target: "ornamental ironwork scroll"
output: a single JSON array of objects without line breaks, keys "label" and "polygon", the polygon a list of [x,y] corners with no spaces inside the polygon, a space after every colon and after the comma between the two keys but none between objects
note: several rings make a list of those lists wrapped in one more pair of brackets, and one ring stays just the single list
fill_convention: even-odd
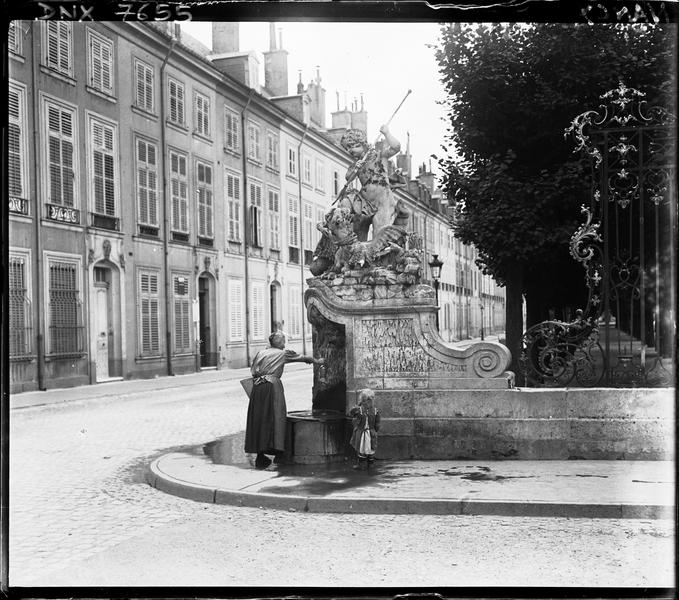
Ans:
[{"label": "ornamental ironwork scroll", "polygon": [[589,110],[577,116],[566,131],[576,142],[575,152],[585,153],[591,158],[592,184],[590,206],[581,208],[585,221],[571,237],[570,255],[584,267],[589,302],[578,323],[544,322],[529,329],[524,335],[521,361],[528,383],[534,385],[665,386],[674,384],[673,372],[676,306],[675,293],[676,268],[675,246],[677,230],[676,153],[676,118],[661,107],[648,107],[644,93],[622,83],[601,96],[603,102],[597,110]]}]

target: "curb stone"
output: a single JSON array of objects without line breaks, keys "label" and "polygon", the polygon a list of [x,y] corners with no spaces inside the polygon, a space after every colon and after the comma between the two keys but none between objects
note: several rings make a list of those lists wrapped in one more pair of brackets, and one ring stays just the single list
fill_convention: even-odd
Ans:
[{"label": "curb stone", "polygon": [[175,478],[162,471],[158,466],[161,457],[148,464],[145,479],[152,487],[164,492],[195,501],[215,504],[317,513],[400,514],[481,516],[588,518],[673,519],[675,515],[674,507],[665,505],[559,502],[503,500],[463,499],[383,498],[319,497],[250,492],[204,486]]}]

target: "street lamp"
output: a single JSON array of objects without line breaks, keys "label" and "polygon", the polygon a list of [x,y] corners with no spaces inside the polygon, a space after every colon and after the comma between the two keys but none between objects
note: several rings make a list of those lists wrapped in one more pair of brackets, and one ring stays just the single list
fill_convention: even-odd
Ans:
[{"label": "street lamp", "polygon": [[466,329],[467,339],[471,339],[470,330],[470,311],[471,299],[469,295],[467,296],[466,309],[467,307],[466,314]]},{"label": "street lamp", "polygon": [[[438,309],[439,303],[439,295],[438,297],[439,283],[443,262],[439,259],[437,254],[432,254],[432,260],[428,263],[431,271],[431,276],[433,280],[434,284],[436,303]],[[436,322],[437,332],[439,329],[439,318],[438,311],[437,309],[436,318]]]},{"label": "street lamp", "polygon": [[484,312],[485,306],[484,308],[483,300],[482,299],[480,303],[481,317],[481,339],[483,342],[484,338]]}]

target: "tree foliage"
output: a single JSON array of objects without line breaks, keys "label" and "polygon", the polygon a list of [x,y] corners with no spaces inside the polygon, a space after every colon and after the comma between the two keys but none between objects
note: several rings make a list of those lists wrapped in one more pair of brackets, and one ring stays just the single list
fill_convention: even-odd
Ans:
[{"label": "tree foliage", "polygon": [[575,153],[573,140],[564,138],[564,131],[576,115],[601,105],[600,95],[618,85],[619,80],[646,93],[650,103],[670,106],[675,94],[676,25],[494,24],[462,25],[443,25],[436,55],[447,96],[448,119],[446,155],[438,159],[444,173],[443,189],[455,206],[454,230],[463,242],[475,244],[479,252],[479,265],[503,284],[512,270],[521,267],[524,291],[559,268],[555,263],[567,256],[568,241],[581,220],[579,206],[589,203],[591,177],[588,163]]}]

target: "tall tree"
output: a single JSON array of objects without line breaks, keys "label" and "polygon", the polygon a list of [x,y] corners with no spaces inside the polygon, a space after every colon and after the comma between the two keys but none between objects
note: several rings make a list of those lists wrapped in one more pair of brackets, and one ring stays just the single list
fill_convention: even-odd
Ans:
[{"label": "tall tree", "polygon": [[[599,107],[601,94],[613,88],[621,81],[646,93],[651,102],[667,105],[676,97],[675,79],[676,25],[492,24],[466,25],[443,25],[436,55],[447,96],[443,102],[448,110],[446,155],[438,159],[444,173],[443,188],[455,208],[453,229],[463,242],[475,244],[479,253],[478,265],[507,288],[507,344],[513,355],[512,369],[520,376],[518,365],[523,330],[522,299],[525,294],[529,325],[545,318],[545,304],[555,301],[555,291],[561,299],[573,286],[563,285],[565,272],[574,272],[567,246],[581,219],[579,207],[588,203],[591,183],[589,165],[573,152],[573,142],[564,138],[564,131],[574,117],[585,110]],[[577,303],[586,298],[581,272],[570,301]]]}]

